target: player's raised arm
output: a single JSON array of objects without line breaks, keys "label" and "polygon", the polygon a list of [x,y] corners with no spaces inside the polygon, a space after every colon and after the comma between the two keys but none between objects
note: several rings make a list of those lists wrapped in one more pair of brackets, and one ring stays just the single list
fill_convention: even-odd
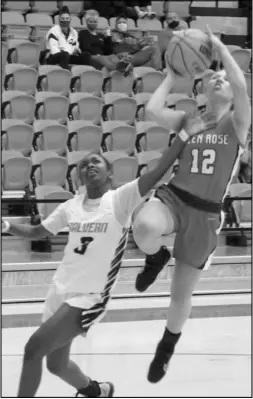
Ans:
[{"label": "player's raised arm", "polygon": [[146,112],[150,119],[156,121],[160,125],[174,132],[179,132],[182,127],[185,115],[185,111],[177,111],[169,109],[165,106],[167,97],[171,90],[173,86],[173,82],[175,78],[174,74],[168,64],[167,66],[167,76],[159,86],[151,97],[146,106]]},{"label": "player's raised arm", "polygon": [[233,119],[237,136],[242,146],[245,146],[250,125],[251,121],[251,109],[250,100],[247,91],[247,86],[243,71],[241,69],[229,51],[226,45],[223,44],[217,36],[213,35],[211,31],[207,25],[208,35],[213,44],[219,52],[221,60],[224,66],[233,94],[233,98],[234,110]]}]

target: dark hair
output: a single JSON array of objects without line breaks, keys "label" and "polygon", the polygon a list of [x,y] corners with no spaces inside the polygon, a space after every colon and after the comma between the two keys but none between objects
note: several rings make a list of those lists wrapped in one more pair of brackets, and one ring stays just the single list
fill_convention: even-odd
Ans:
[{"label": "dark hair", "polygon": [[122,14],[116,17],[116,22],[117,24],[118,20],[122,19],[122,18],[126,20],[127,20],[127,16],[124,14]]},{"label": "dark hair", "polygon": [[104,156],[98,151],[93,151],[89,153],[78,163],[77,168],[77,175],[79,178],[82,165],[83,161],[89,157],[89,156],[94,155],[99,155],[104,161],[106,165],[107,169],[107,171],[112,171],[112,166],[108,159]]},{"label": "dark hair", "polygon": [[59,11],[59,15],[65,14],[69,14],[70,16],[70,12],[68,7],[66,6],[62,6],[64,7],[61,7]]}]

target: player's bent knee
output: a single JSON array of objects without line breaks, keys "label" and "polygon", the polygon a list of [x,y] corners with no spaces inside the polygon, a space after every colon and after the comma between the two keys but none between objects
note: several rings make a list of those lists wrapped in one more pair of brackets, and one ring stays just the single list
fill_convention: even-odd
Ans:
[{"label": "player's bent knee", "polygon": [[46,361],[47,368],[52,374],[60,376],[66,368],[66,364],[62,362],[59,362],[59,358],[58,360],[56,357],[48,355]]},{"label": "player's bent knee", "polygon": [[26,343],[24,351],[24,360],[26,361],[30,361],[43,358],[45,354],[43,350],[43,346],[39,339],[37,337],[31,336],[27,343]]}]

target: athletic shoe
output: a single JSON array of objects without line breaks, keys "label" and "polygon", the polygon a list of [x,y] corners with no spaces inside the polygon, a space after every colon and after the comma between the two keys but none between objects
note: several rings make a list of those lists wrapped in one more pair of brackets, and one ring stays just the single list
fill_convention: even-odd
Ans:
[{"label": "athletic shoe", "polygon": [[156,383],[160,381],[165,375],[168,368],[170,359],[174,352],[174,348],[171,352],[168,353],[163,347],[160,341],[157,347],[154,359],[153,360],[150,365],[147,378],[149,382],[154,383]]},{"label": "athletic shoe", "polygon": [[149,286],[155,281],[158,275],[164,267],[169,261],[172,256],[166,246],[162,246],[156,254],[152,255],[146,255],[146,259],[144,268],[137,276],[135,284],[136,289],[140,292],[146,291]]},{"label": "athletic shoe", "polygon": [[[114,391],[114,385],[110,382],[99,382],[93,381],[93,383],[98,385],[100,389],[100,393],[98,396],[94,396],[97,397],[113,397]],[[75,397],[95,397],[93,396],[89,395],[89,396],[84,395],[79,392],[76,393]]]}]

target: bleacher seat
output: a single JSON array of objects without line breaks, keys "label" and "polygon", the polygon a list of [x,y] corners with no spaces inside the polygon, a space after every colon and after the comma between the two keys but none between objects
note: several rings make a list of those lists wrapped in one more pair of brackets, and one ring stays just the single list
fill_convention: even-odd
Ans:
[{"label": "bleacher seat", "polygon": [[24,93],[19,91],[4,91],[2,94],[2,118],[11,119],[19,119],[29,124],[31,124],[34,118],[35,104],[35,100],[33,96]]},{"label": "bleacher seat", "polygon": [[52,27],[53,23],[53,21],[50,15],[42,13],[29,13],[28,15],[27,13],[26,20],[27,24],[31,26],[37,26],[46,30],[50,29]]},{"label": "bleacher seat", "polygon": [[112,169],[113,175],[112,186],[113,188],[117,188],[128,182],[129,182],[135,179],[137,175],[138,165],[138,163],[135,157],[131,157],[125,156],[127,157],[121,157],[117,159],[112,162]]},{"label": "bleacher seat", "polygon": [[[59,186],[45,185],[40,185],[42,186],[37,186],[35,189],[35,196],[37,200],[68,200],[72,198],[73,198],[73,194],[69,192],[64,190],[63,188]],[[42,218],[43,219],[47,218],[56,208],[61,202],[58,203],[56,202],[52,203],[41,203],[37,204],[38,210],[39,213]]]},{"label": "bleacher seat", "polygon": [[33,165],[36,167],[34,171],[34,178],[36,185],[54,185],[63,187],[66,183],[66,180],[68,165],[66,158],[62,157],[55,153],[51,151],[38,151],[32,153],[31,158]]},{"label": "bleacher seat", "polygon": [[125,93],[129,96],[131,96],[132,95],[133,77],[132,75],[127,75],[129,76],[125,77],[120,72],[116,71],[113,71],[108,74],[110,75],[106,77],[104,83],[104,91],[107,92],[118,92]]},{"label": "bleacher seat", "polygon": [[[90,124],[91,125],[85,125],[81,127],[77,128],[75,136],[73,141],[72,139],[71,149],[73,149],[79,151],[85,151],[87,154],[92,151],[99,151],[100,149],[102,138],[102,130],[100,126],[98,126]],[[72,142],[75,141],[74,143]]]},{"label": "bleacher seat", "polygon": [[60,155],[65,154],[67,145],[68,137],[68,128],[65,126],[58,123],[51,123],[48,121],[46,122],[48,123],[35,133],[36,141],[35,145],[37,149],[45,151],[52,151]]},{"label": "bleacher seat", "polygon": [[231,51],[231,55],[233,56],[237,63],[243,71],[247,73],[249,72],[249,68],[251,57],[251,51],[247,49],[239,49]]},{"label": "bleacher seat", "polygon": [[[168,3],[168,11],[171,12],[175,12],[179,17],[183,19],[189,16],[189,9],[191,1],[172,1],[170,0]],[[209,2],[208,0],[208,3],[212,3],[211,1]],[[199,1],[196,3],[200,3]],[[203,1],[202,3],[204,3]],[[205,3],[207,3],[206,1]],[[211,5],[210,6],[211,8]]]},{"label": "bleacher seat", "polygon": [[67,6],[69,9],[70,13],[74,15],[78,15],[83,12],[83,8],[82,1],[78,0],[80,1],[62,1],[62,6]]},{"label": "bleacher seat", "polygon": [[14,150],[4,150],[1,155],[2,155],[1,162],[2,166],[7,160],[14,158],[24,157],[22,153],[20,151]]},{"label": "bleacher seat", "polygon": [[117,151],[124,152],[129,155],[133,155],[135,151],[135,147],[136,133],[135,127],[127,125],[122,124],[122,125],[115,126],[113,129],[111,126],[110,132],[107,137],[106,140],[106,145],[107,151]]},{"label": "bleacher seat", "polygon": [[164,15],[164,1],[152,1],[152,11],[156,13],[157,17],[160,18]]},{"label": "bleacher seat", "polygon": [[70,86],[71,76],[71,72],[67,70],[60,68],[56,68],[53,66],[46,71],[44,69],[44,73],[41,73],[41,69],[39,70],[40,74],[38,78],[37,86],[37,90],[40,91],[45,91],[56,92],[64,96],[67,96],[69,92]]},{"label": "bleacher seat", "polygon": [[196,100],[192,98],[183,98],[185,99],[180,99],[176,101],[175,106],[175,110],[180,111],[184,111],[187,115],[192,117],[196,116],[198,109],[198,104]]},{"label": "bleacher seat", "polygon": [[103,153],[103,156],[107,159],[110,164],[112,164],[115,160],[127,157],[129,155],[124,151],[118,151],[114,150],[116,151],[107,151]]},{"label": "bleacher seat", "polygon": [[124,96],[120,93],[107,93],[104,97],[105,104],[103,110],[102,117],[104,121],[109,120],[115,120],[124,121],[128,124],[133,124],[134,122],[137,106],[136,100],[130,97]]},{"label": "bleacher seat", "polygon": [[[146,166],[148,163],[154,159],[158,159],[161,158],[162,155],[160,151],[152,150],[148,151],[145,151],[139,152],[135,155],[137,159],[139,167],[139,168],[142,167]],[[142,171],[142,168],[141,169]]]},{"label": "bleacher seat", "polygon": [[169,141],[169,136],[168,129],[166,129],[160,126],[150,126],[152,127],[147,128],[145,132],[144,141],[144,145],[143,150],[146,151],[154,150],[162,152],[168,147]]},{"label": "bleacher seat", "polygon": [[171,90],[171,93],[182,93],[187,95],[192,98],[193,82],[191,79],[184,77],[176,76],[175,79],[174,84]]},{"label": "bleacher seat", "polygon": [[103,102],[101,98],[90,95],[91,94],[77,92],[79,93],[70,93],[69,100],[70,100],[69,115],[69,120],[73,120],[77,119],[92,122],[90,123],[99,124],[100,122],[101,114]]},{"label": "bleacher seat", "polygon": [[143,74],[143,75],[138,77],[135,81],[134,86],[134,92],[136,93],[138,92],[153,93],[162,82],[164,80],[165,76],[162,72],[156,71],[151,71],[153,72],[148,72]]},{"label": "bleacher seat", "polygon": [[136,118],[136,120],[141,121],[147,120],[148,117],[147,116],[145,110],[145,106],[149,100],[152,94],[150,93],[138,93],[133,96],[137,103]]},{"label": "bleacher seat", "polygon": [[29,10],[30,6],[30,1],[14,1],[10,0],[12,1],[2,1],[2,7],[4,7],[4,10],[9,11],[16,11],[23,12],[27,10]]},{"label": "bleacher seat", "polygon": [[159,31],[163,29],[161,22],[157,19],[149,20],[151,19],[138,19],[137,22],[137,28],[144,32],[150,31],[148,32],[154,32]]},{"label": "bleacher seat", "polygon": [[17,42],[15,46],[15,41],[11,42],[10,41],[10,46],[12,42],[14,46],[10,47],[9,46],[8,62],[13,63],[17,63],[26,65],[37,69],[39,62],[40,50],[40,46],[39,44],[28,41],[23,40],[22,42],[21,40]]},{"label": "bleacher seat", "polygon": [[18,12],[8,11],[4,11],[1,13],[2,19],[2,25],[24,25],[25,23],[24,18],[22,14]]},{"label": "bleacher seat", "polygon": [[[235,212],[236,220],[236,224],[240,227],[246,227],[251,226],[251,215],[252,201],[250,200],[236,200],[231,203]],[[243,183],[234,183],[236,184],[231,184],[229,192],[232,197],[247,197],[252,198],[252,188],[251,184]]]},{"label": "bleacher seat", "polygon": [[76,165],[87,155],[87,151],[86,151],[80,150],[82,151],[74,151],[68,152],[67,157],[68,164],[69,166]]},{"label": "bleacher seat", "polygon": [[35,95],[38,74],[36,70],[25,65],[19,64],[7,64],[5,68],[5,75],[4,86],[5,90],[16,90],[25,92],[26,94]]},{"label": "bleacher seat", "polygon": [[79,76],[72,77],[71,84],[71,90],[74,91],[90,93],[91,94],[98,97],[101,97],[102,93],[102,89],[104,78],[102,72],[94,69],[92,70],[88,70],[81,72]]},{"label": "bleacher seat", "polygon": [[36,119],[49,119],[58,121],[63,124],[66,123],[69,104],[68,98],[57,93],[53,92],[37,92],[35,97],[36,99],[36,106],[35,115]]},{"label": "bleacher seat", "polygon": [[2,187],[4,191],[13,191],[17,192],[18,190],[17,196],[23,196],[26,189],[29,186],[30,176],[32,168],[32,164],[30,159],[26,157],[22,156],[15,156],[17,157],[12,157],[3,161],[3,172]]},{"label": "bleacher seat", "polygon": [[49,13],[53,13],[57,11],[58,9],[57,5],[57,1],[53,1],[52,0],[48,1],[33,1],[31,2],[32,10],[33,12],[38,11],[36,12]]},{"label": "bleacher seat", "polygon": [[[8,46],[6,42],[1,41],[1,66],[2,70],[3,70],[6,64],[7,60],[8,50]],[[3,74],[3,71],[2,72]]]},{"label": "bleacher seat", "polygon": [[10,126],[6,129],[7,141],[7,145],[6,149],[9,150],[19,151],[25,156],[29,155],[32,149],[33,135],[33,130],[32,126],[24,124],[15,124],[17,125]]},{"label": "bleacher seat", "polygon": [[176,102],[179,100],[183,99],[187,99],[190,98],[186,95],[188,94],[180,93],[171,93],[167,95],[166,103],[167,107],[175,107]]}]

